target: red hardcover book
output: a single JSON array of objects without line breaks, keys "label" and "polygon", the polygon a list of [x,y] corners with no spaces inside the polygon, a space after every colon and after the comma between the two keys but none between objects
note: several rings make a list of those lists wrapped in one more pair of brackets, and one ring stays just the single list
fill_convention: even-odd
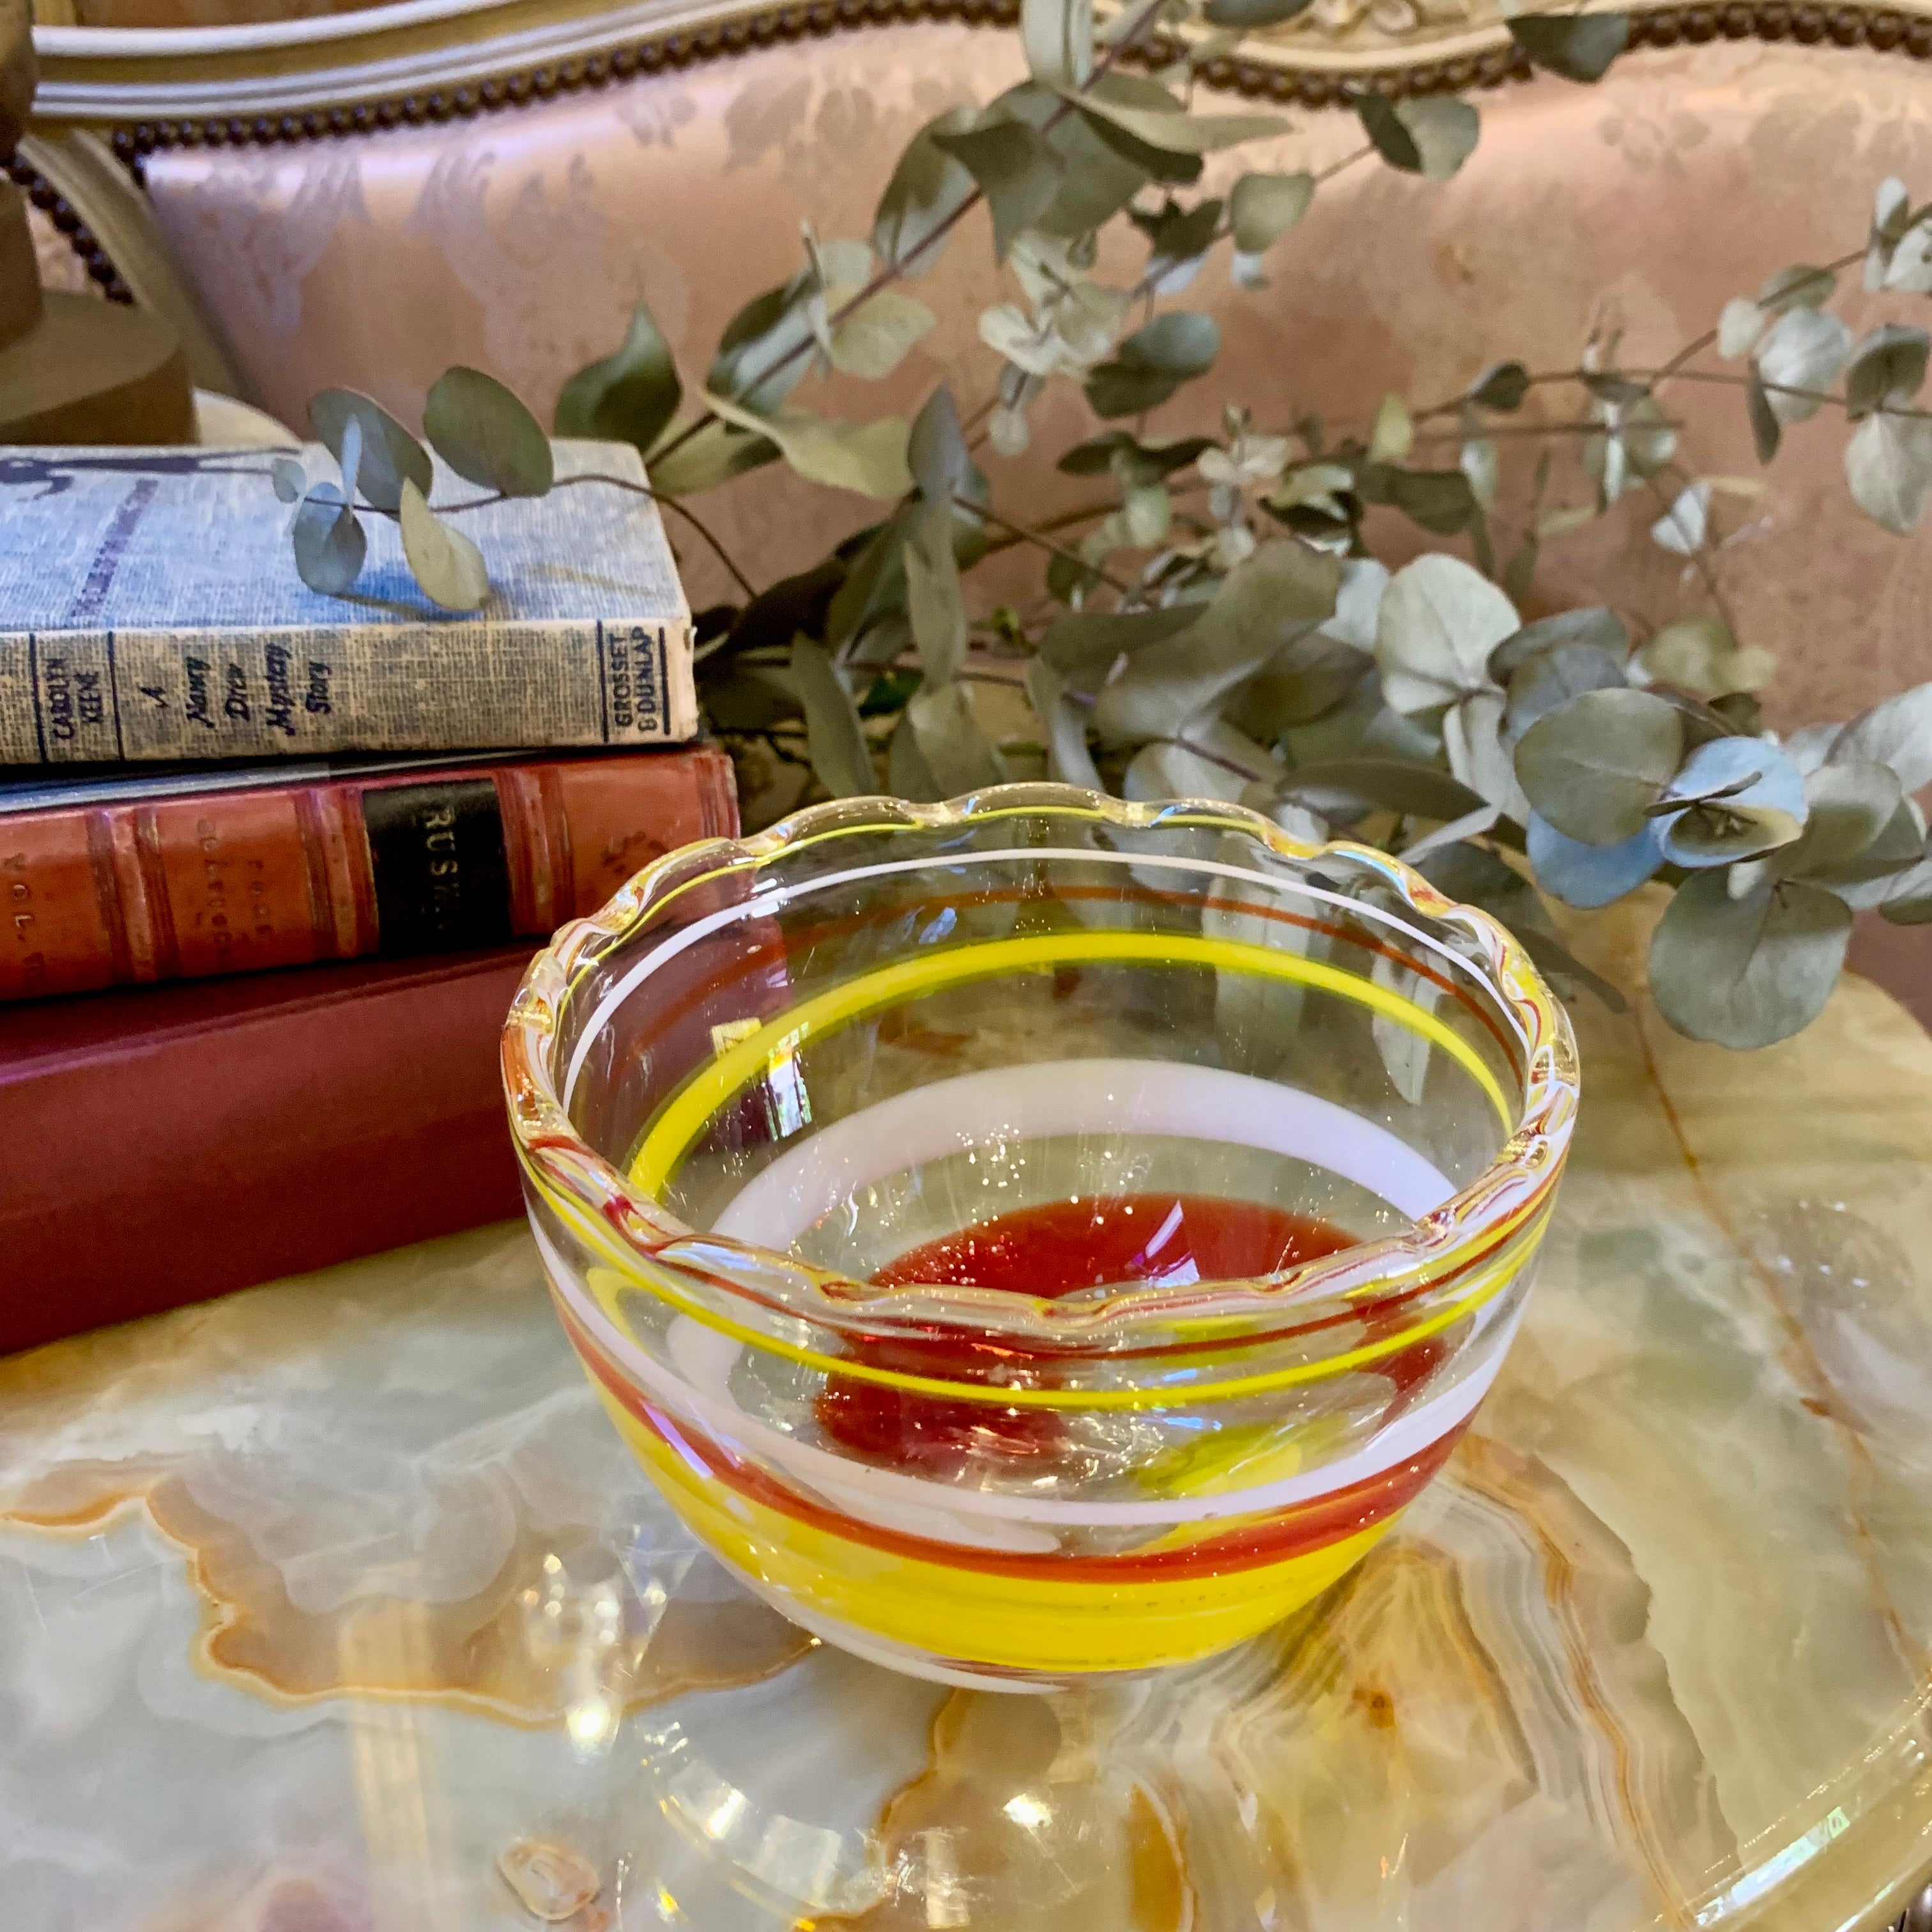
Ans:
[{"label": "red hardcover book", "polygon": [[736,830],[730,760],[712,747],[672,752],[531,758],[512,763],[347,775],[291,782],[271,772],[247,788],[51,806],[0,814],[0,1000],[21,1000],[100,988],[374,956],[404,956],[482,946],[540,935],[599,906],[636,869],[667,849]]},{"label": "red hardcover book", "polygon": [[521,1213],[499,1071],[498,1033],[532,950],[524,946],[432,959],[374,961],[103,994],[0,1011],[0,1123],[4,1123],[5,1183],[0,1189],[0,1352]]}]

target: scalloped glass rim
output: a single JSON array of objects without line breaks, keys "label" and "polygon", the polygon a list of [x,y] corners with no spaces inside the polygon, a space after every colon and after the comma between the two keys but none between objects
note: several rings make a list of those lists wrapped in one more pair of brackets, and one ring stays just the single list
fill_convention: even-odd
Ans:
[{"label": "scalloped glass rim", "polygon": [[[532,962],[513,1003],[501,1038],[504,1080],[518,1157],[541,1192],[562,1194],[642,1261],[694,1276],[715,1293],[722,1262],[734,1255],[768,1282],[776,1272],[807,1298],[785,1311],[833,1328],[902,1316],[1071,1346],[1119,1346],[1121,1330],[1176,1318],[1288,1317],[1300,1330],[1361,1312],[1361,1298],[1401,1304],[1418,1326],[1435,1310],[1432,1287],[1455,1293],[1459,1265],[1504,1242],[1526,1220],[1524,1190],[1545,1212],[1574,1126],[1579,1088],[1576,1046],[1566,1014],[1516,940],[1487,914],[1449,899],[1398,859],[1351,841],[1316,845],[1294,839],[1258,812],[1215,801],[1173,800],[1142,806],[1065,784],[1022,782],[930,805],[878,796],[838,800],[805,808],[747,838],[708,839],[670,852],[638,872],[596,914],[564,926]],[[760,871],[830,836],[946,830],[1024,814],[1072,815],[1133,832],[1176,826],[1244,836],[1298,864],[1336,854],[1371,866],[1415,915],[1459,927],[1476,943],[1483,963],[1459,956],[1520,1028],[1526,1046],[1524,1094],[1514,1131],[1486,1169],[1405,1233],[1366,1241],[1266,1277],[1190,1283],[1184,1289],[1126,1283],[1055,1300],[939,1285],[878,1288],[774,1250],[683,1225],[578,1135],[566,1113],[550,1059],[558,1018],[579,980],[678,892],[734,871]]]}]

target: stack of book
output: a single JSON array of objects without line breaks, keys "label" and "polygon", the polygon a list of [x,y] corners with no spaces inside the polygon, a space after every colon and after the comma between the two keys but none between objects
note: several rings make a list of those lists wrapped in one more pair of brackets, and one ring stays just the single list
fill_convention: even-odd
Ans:
[{"label": "stack of book", "polygon": [[[393,530],[377,526],[352,598],[326,598],[303,588],[266,452],[0,448],[0,1351],[516,1213],[520,1207],[497,1075],[496,1034],[534,946],[668,848],[736,829],[729,760],[697,744],[688,609],[651,500],[595,484],[475,511],[464,524],[490,563],[493,594],[474,616],[437,613],[409,580]],[[628,448],[562,444],[558,472],[644,474]]]}]

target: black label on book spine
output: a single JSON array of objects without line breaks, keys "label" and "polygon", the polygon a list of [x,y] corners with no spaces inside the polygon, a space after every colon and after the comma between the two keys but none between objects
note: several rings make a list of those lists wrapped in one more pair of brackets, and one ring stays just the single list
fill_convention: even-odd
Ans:
[{"label": "black label on book spine", "polygon": [[512,908],[497,788],[488,778],[385,788],[363,792],[362,808],[373,861],[381,953],[392,957],[478,947],[508,940],[512,935]]}]

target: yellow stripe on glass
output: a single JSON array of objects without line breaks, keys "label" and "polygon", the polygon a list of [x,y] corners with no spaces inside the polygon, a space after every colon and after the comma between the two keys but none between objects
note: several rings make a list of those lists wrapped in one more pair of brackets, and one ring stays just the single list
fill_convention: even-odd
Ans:
[{"label": "yellow stripe on glass", "polygon": [[841,1623],[942,1660],[1049,1674],[1136,1670],[1188,1662],[1257,1634],[1312,1599],[1348,1570],[1393,1524],[1394,1516],[1324,1547],[1226,1574],[1159,1579],[1064,1580],[1001,1575],[880,1550],[792,1517],[702,1475],[599,1387],[607,1412],[681,1518],[703,1542],[747,1576],[790,1598],[808,1615]]},{"label": "yellow stripe on glass", "polygon": [[716,1113],[785,1058],[856,1019],[905,1000],[986,978],[1082,963],[1196,967],[1301,984],[1361,1004],[1438,1046],[1467,1072],[1490,1100],[1508,1134],[1516,1125],[1501,1083],[1473,1046],[1434,1013],[1387,986],[1298,953],[1233,940],[1121,930],[1038,936],[976,943],[901,960],[808,997],[713,1060],[670,1100],[644,1135],[631,1160],[630,1178],[640,1189],[659,1194]]}]

